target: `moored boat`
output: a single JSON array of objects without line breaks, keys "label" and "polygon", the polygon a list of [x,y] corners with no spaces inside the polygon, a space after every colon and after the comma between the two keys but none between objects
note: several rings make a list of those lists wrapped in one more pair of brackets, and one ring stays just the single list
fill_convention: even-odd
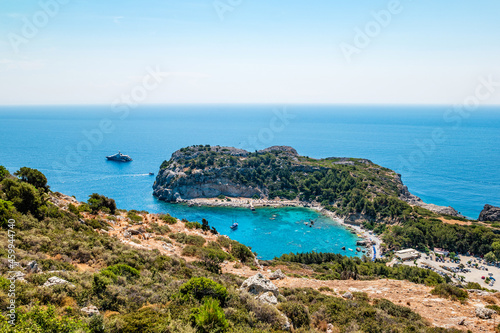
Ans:
[{"label": "moored boat", "polygon": [[234,224],[229,227],[233,230],[234,230],[238,228],[238,223],[232,223]]}]

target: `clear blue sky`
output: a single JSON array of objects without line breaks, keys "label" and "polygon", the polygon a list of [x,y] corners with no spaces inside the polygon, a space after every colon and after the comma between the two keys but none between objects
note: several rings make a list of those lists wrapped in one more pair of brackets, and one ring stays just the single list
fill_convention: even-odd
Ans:
[{"label": "clear blue sky", "polygon": [[[496,0],[400,0],[400,12],[391,15],[391,22],[371,37],[369,46],[363,46],[347,61],[340,45],[354,45],[355,28],[363,29],[374,21],[373,11],[387,10],[391,1],[369,0],[311,0],[220,0],[218,4],[242,2],[220,17],[212,0],[66,0],[45,25],[39,0],[0,0],[0,104],[109,104],[139,84],[149,68],[159,68],[170,75],[158,88],[148,94],[143,103],[327,103],[456,104],[475,92],[479,77],[493,75],[500,82],[500,2]],[[31,36],[24,33],[26,21],[31,22],[38,16],[40,29]],[[498,92],[483,103],[500,105],[500,87]],[[14,49],[12,39],[17,42],[18,53]],[[41,0],[48,3],[59,0]]]}]

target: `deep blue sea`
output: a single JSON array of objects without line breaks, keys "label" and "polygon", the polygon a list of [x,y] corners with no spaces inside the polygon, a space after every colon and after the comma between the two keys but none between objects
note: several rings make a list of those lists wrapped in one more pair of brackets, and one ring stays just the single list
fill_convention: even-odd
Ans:
[{"label": "deep blue sea", "polygon": [[[95,192],[114,198],[120,208],[167,212],[177,217],[198,220],[205,218],[220,231],[252,247],[265,260],[287,252],[316,251],[341,252],[340,246],[354,247],[356,238],[329,219],[320,217],[314,228],[307,227],[303,222],[318,218],[318,213],[304,209],[258,209],[255,214],[246,209],[192,208],[159,202],[152,195],[153,177],[147,173],[157,172],[160,164],[179,148],[195,144],[225,145],[254,150],[274,145],[292,145],[300,154],[318,158],[335,156],[368,158],[376,163],[400,172],[410,191],[430,203],[452,206],[468,217],[477,218],[484,204],[500,205],[500,108],[481,108],[475,111],[461,114],[446,107],[366,106],[222,106],[153,106],[114,110],[108,106],[0,107],[0,163],[13,172],[23,166],[36,168],[45,173],[53,190],[76,196],[81,201]],[[104,157],[120,151],[135,159],[130,164],[107,162]],[[235,219],[241,224],[239,229],[232,233],[228,227]]]}]

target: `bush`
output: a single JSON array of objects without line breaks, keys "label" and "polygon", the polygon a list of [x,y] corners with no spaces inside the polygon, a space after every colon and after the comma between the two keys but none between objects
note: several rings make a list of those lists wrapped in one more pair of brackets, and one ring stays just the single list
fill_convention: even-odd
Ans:
[{"label": "bush", "polygon": [[187,229],[202,229],[202,225],[198,222],[186,222],[185,225]]},{"label": "bush", "polygon": [[[90,332],[86,324],[85,324],[80,320],[58,315],[54,306],[50,305],[46,308],[42,308],[36,305],[27,312],[20,312],[18,318],[16,318],[16,323],[15,332],[24,332],[71,333]],[[10,324],[6,320],[6,318],[0,315],[0,332],[14,332]]]},{"label": "bush", "polygon": [[292,302],[287,302],[279,304],[279,309],[291,320],[295,328],[303,328],[301,327],[309,328],[310,322],[310,318],[309,313],[306,307],[300,303]]},{"label": "bush", "polygon": [[122,276],[128,278],[136,278],[140,276],[140,272],[136,269],[129,266],[125,264],[117,264],[108,267],[100,272],[102,275],[107,276],[114,279],[115,281],[117,276]]},{"label": "bush", "polygon": [[412,321],[417,321],[421,319],[421,316],[411,311],[411,309],[406,307],[397,305],[385,299],[375,300],[375,307],[384,310],[388,314],[397,318],[404,318],[408,319]]},{"label": "bush", "polygon": [[14,173],[15,176],[18,176],[21,181],[28,183],[43,191],[47,191],[49,188],[47,185],[47,179],[44,174],[37,170],[38,169],[33,169],[26,167],[22,167],[22,168]]},{"label": "bush", "polygon": [[231,240],[227,237],[223,236],[219,236],[217,239],[217,243],[218,243],[223,247],[227,249],[229,249],[231,245]]},{"label": "bush", "polygon": [[143,217],[137,214],[139,212],[132,210],[127,213],[127,217],[134,222],[141,222],[143,221]]},{"label": "bush", "polygon": [[224,313],[220,306],[218,301],[212,298],[207,298],[202,306],[194,310],[191,318],[193,325],[196,328],[198,332],[205,333],[220,333],[225,332],[229,329],[229,324],[225,317]]},{"label": "bush", "polygon": [[160,218],[166,223],[172,225],[177,223],[177,219],[168,214],[164,214],[166,215],[161,215]]},{"label": "bush", "polygon": [[0,228],[6,228],[8,224],[8,220],[12,218],[14,213],[14,207],[11,201],[5,201],[1,199],[0,200]]},{"label": "bush", "polygon": [[1,181],[9,176],[10,174],[9,172],[4,166],[0,165],[0,181]]},{"label": "bush", "polygon": [[191,296],[200,301],[206,297],[210,297],[219,300],[222,305],[225,303],[228,293],[225,287],[217,283],[210,279],[202,277],[195,277],[197,278],[192,278],[187,282],[181,286],[179,290],[180,294],[184,296],[184,299],[187,299]]},{"label": "bush", "polygon": [[1,184],[7,200],[10,201],[19,212],[25,214],[30,214],[39,220],[43,219],[45,215],[46,205],[45,206],[46,199],[43,193],[37,190],[33,185],[8,178],[5,178]]},{"label": "bush", "polygon": [[171,332],[168,330],[169,318],[165,314],[158,311],[154,309],[149,307],[137,310],[127,314],[121,317],[122,321],[122,327],[117,327],[112,330],[114,332],[126,333],[147,332]]},{"label": "bush", "polygon": [[205,243],[206,242],[204,238],[200,236],[190,235],[188,235],[184,233],[172,233],[168,236],[173,239],[174,239],[178,242],[184,244],[193,245],[197,246],[202,247]]},{"label": "bush", "polygon": [[167,234],[171,232],[171,229],[167,226],[169,225],[163,225],[161,226],[157,223],[150,223],[149,225],[152,232],[157,233],[155,234],[163,235]]},{"label": "bush", "polygon": [[107,198],[106,196],[97,194],[98,193],[93,193],[93,194],[89,196],[89,198],[87,202],[90,209],[93,214],[96,214],[100,211],[104,211],[114,215],[116,212],[116,203],[114,199]]},{"label": "bush", "polygon": [[468,298],[468,292],[465,290],[454,286],[449,284],[440,284],[434,288],[431,292],[433,295],[437,295],[448,298],[455,301],[458,300],[462,302],[466,301]]},{"label": "bush", "polygon": [[254,257],[253,254],[250,249],[246,246],[237,242],[234,242],[231,247],[231,254],[243,262],[247,262],[251,261]]}]

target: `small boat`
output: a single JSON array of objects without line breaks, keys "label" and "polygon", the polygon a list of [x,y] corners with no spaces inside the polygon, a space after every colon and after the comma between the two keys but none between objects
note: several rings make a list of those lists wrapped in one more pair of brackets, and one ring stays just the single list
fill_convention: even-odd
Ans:
[{"label": "small boat", "polygon": [[119,153],[113,155],[107,156],[106,157],[107,160],[119,162],[128,162],[132,161],[132,159],[131,157],[127,155],[121,154],[121,152],[117,152]]},{"label": "small boat", "polygon": [[357,247],[356,250],[357,252],[361,252],[361,248]]},{"label": "small boat", "polygon": [[238,223],[234,223],[229,227],[233,230],[234,230],[238,228]]},{"label": "small boat", "polygon": [[350,247],[348,250],[352,252],[353,252],[353,251]]},{"label": "small boat", "polygon": [[152,176],[155,174],[152,172],[150,172],[149,175]]}]

